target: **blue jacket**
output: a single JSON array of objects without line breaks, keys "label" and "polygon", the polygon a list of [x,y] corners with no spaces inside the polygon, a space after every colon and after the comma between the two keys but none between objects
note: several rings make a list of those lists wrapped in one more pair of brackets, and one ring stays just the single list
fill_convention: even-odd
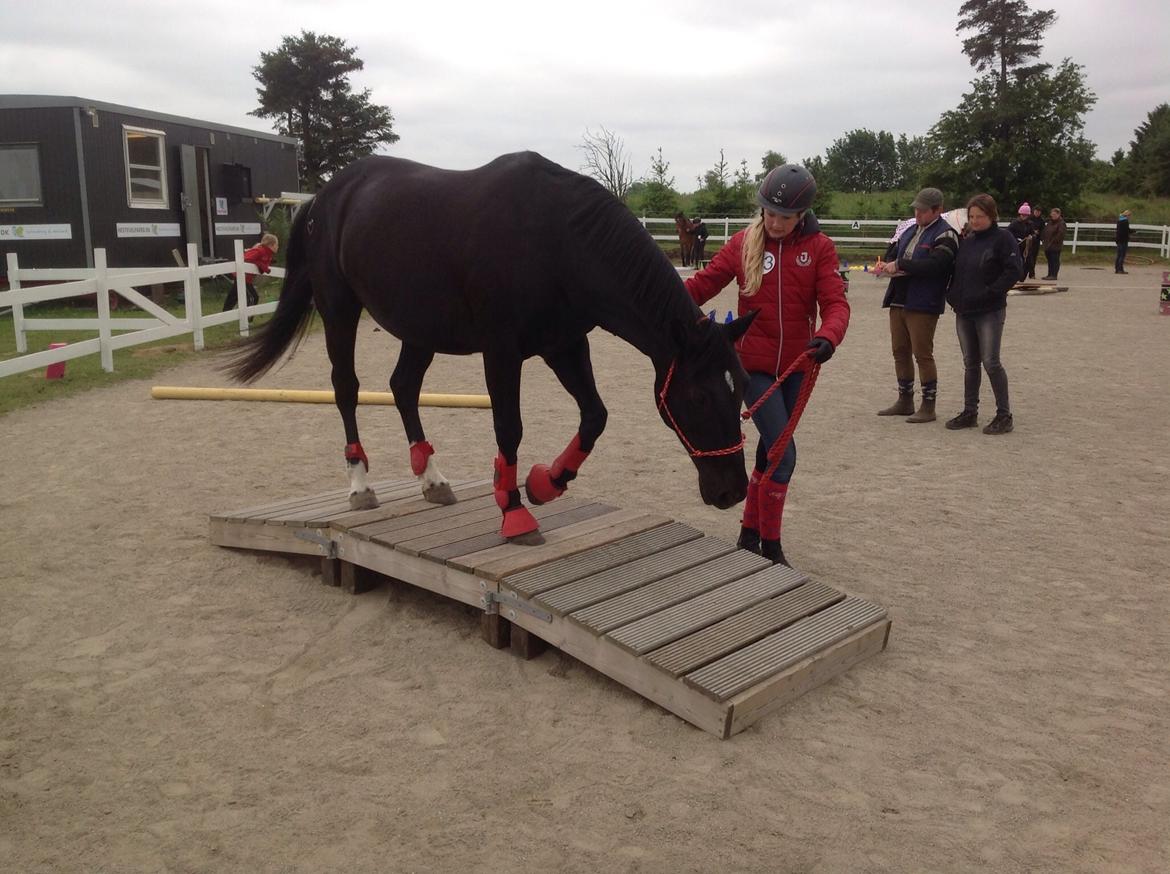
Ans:
[{"label": "blue jacket", "polygon": [[1011,232],[993,225],[986,230],[969,234],[960,245],[946,299],[958,315],[972,316],[1006,308],[1007,291],[1022,277],[1024,272],[1018,245]]},{"label": "blue jacket", "polygon": [[899,270],[907,275],[891,278],[882,306],[900,305],[909,310],[940,314],[945,311],[945,295],[958,248],[958,236],[943,217],[939,217],[924,230],[913,252],[906,251],[918,228],[917,224],[908,227],[887,252],[887,260],[896,260]]}]

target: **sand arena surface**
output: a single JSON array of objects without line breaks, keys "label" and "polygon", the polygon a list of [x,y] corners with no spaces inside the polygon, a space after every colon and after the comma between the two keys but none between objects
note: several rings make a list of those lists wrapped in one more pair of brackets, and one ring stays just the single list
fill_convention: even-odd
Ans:
[{"label": "sand arena surface", "polygon": [[[1004,346],[1017,430],[1004,438],[944,430],[942,421],[961,408],[961,364],[950,313],[939,325],[940,421],[922,426],[873,415],[892,400],[894,382],[879,283],[855,273],[851,332],[823,374],[798,432],[799,460],[783,528],[787,555],[813,578],[888,606],[894,621],[889,650],[722,743],[556,650],[526,663],[482,644],[475,610],[402,585],[353,597],[322,585],[314,561],[221,549],[207,542],[207,514],[345,486],[340,420],[332,406],[151,401],[147,382],[130,382],[4,416],[0,461],[0,669],[0,868],[6,871],[384,871],[1155,872],[1170,870],[1170,595],[1170,439],[1170,318],[1156,315],[1159,271],[1064,269],[1069,294],[1010,298]],[[691,461],[655,413],[650,362],[613,336],[591,335],[598,384],[610,410],[609,428],[569,493],[661,511],[717,536],[734,537],[739,513],[702,506]],[[522,467],[555,457],[574,432],[577,411],[541,361],[525,367]],[[424,409],[424,422],[448,477],[488,476],[495,448],[487,410]],[[409,476],[408,452],[395,408],[363,407],[358,414],[374,478]],[[329,388],[322,333],[261,387]],[[363,322],[357,351],[363,388],[384,389],[397,342]],[[438,358],[422,390],[465,393],[485,390],[479,360]],[[210,356],[160,377],[168,385],[225,385]],[[983,422],[993,407],[985,379]]]}]

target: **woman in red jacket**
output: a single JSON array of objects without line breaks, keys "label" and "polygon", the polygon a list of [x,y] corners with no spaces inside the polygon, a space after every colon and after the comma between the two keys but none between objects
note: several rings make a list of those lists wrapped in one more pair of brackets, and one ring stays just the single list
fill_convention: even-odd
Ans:
[{"label": "woman in red jacket", "polygon": [[[787,164],[771,170],[759,188],[756,200],[762,210],[748,228],[735,234],[704,269],[686,281],[688,293],[700,305],[719,293],[733,278],[739,286],[739,315],[759,311],[745,335],[736,343],[740,359],[749,376],[744,402],[751,406],[799,355],[811,351],[818,363],[827,361],[846,334],[850,313],[835,246],[821,231],[810,207],[817,191],[815,179],[803,166]],[[767,452],[786,427],[804,374],[797,371],[752,416],[761,435],[746,500],[738,545],[779,563],[788,564],[781,547],[781,524],[784,503],[796,460],[795,442],[790,443],[770,482],[761,482],[767,463]],[[822,322],[816,329],[818,309]]]}]

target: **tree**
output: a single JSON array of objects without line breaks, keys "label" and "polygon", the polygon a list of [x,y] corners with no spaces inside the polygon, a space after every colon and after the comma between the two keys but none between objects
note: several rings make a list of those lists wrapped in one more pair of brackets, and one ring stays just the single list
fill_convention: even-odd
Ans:
[{"label": "tree", "polygon": [[623,141],[613,133],[602,126],[599,133],[593,133],[586,127],[582,143],[578,148],[584,152],[584,163],[581,169],[600,183],[613,195],[624,202],[628,195],[634,180],[631,160],[626,155]]},{"label": "tree", "polygon": [[355,160],[370,154],[380,145],[395,143],[400,137],[392,131],[393,117],[388,107],[371,104],[369,89],[354,93],[348,80],[349,74],[363,68],[363,63],[356,55],[356,49],[335,37],[302,30],[300,37],[286,36],[277,50],[260,54],[261,63],[252,70],[261,87],[257,89],[260,106],[249,114],[259,117],[276,119],[277,132],[300,140],[299,166],[302,183],[310,190],[315,189],[335,172]]},{"label": "tree", "polygon": [[1126,188],[1131,193],[1146,196],[1170,196],[1170,104],[1163,103],[1150,112],[1146,120],[1135,130],[1125,169]]},{"label": "tree", "polygon": [[966,0],[960,8],[957,32],[975,31],[974,35],[963,39],[963,51],[978,72],[995,71],[997,93],[1001,94],[1008,88],[1008,74],[1013,71],[1020,80],[1049,69],[1047,64],[1026,65],[1027,60],[1039,57],[1043,33],[1056,19],[1055,11],[1050,10],[1030,11],[1025,0]]},{"label": "tree", "polygon": [[678,210],[678,192],[674,189],[675,181],[674,177],[669,175],[669,162],[665,161],[661,147],[659,147],[656,155],[651,155],[650,173],[641,180],[640,207],[637,211],[644,215],[660,217],[673,216]]},{"label": "tree", "polygon": [[[748,205],[743,201],[741,191],[733,180],[730,168],[725,158],[724,150],[720,149],[719,161],[698,180],[700,188],[695,192],[694,210],[705,216],[742,216],[748,209]],[[746,163],[740,167],[742,172],[746,172]]]},{"label": "tree", "polygon": [[832,187],[831,180],[826,168],[824,159],[819,156],[805,158],[802,164],[810,172],[817,183],[817,193],[811,208],[816,216],[829,217],[832,197]]},{"label": "tree", "polygon": [[929,163],[931,155],[929,145],[925,137],[919,136],[908,138],[904,133],[899,135],[896,145],[897,161],[897,181],[894,187],[904,189],[921,187],[924,182],[922,175],[924,169]]},{"label": "tree", "polygon": [[899,179],[897,147],[893,135],[885,131],[874,132],[866,129],[857,129],[849,132],[843,137],[837,139],[826,151],[825,164],[828,176],[834,186],[847,191],[886,191],[897,186]]},{"label": "tree", "polygon": [[763,181],[771,170],[788,162],[784,155],[772,150],[768,150],[761,159],[762,172],[755,175],[755,180],[758,184]]}]

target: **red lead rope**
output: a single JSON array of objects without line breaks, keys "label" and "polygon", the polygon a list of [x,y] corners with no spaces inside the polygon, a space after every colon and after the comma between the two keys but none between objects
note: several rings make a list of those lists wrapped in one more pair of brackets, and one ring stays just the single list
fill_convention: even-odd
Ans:
[{"label": "red lead rope", "polygon": [[761,396],[754,404],[740,415],[746,420],[751,417],[759,408],[780,386],[789,375],[802,370],[806,371],[793,408],[789,413],[789,418],[785,429],[769,449],[767,455],[769,464],[762,477],[762,481],[766,482],[770,480],[786,450],[813,389],[821,366],[815,359],[813,350],[809,350],[804,354],[797,357],[792,363]]},{"label": "red lead rope", "polygon": [[[798,393],[794,408],[790,412],[787,426],[767,454],[769,465],[763,479],[768,480],[774,472],[790,441],[816,381],[821,365],[815,361],[813,350],[798,356],[753,405],[741,414],[741,419],[748,420],[782,383],[792,373],[802,370],[807,371]],[[713,457],[730,455],[740,451],[746,442],[742,430],[738,444],[723,449],[713,450],[696,450],[686,437],[672,415],[666,402],[666,395],[672,380],[675,366],[672,362],[659,395],[659,406],[690,453],[694,457]]]}]

